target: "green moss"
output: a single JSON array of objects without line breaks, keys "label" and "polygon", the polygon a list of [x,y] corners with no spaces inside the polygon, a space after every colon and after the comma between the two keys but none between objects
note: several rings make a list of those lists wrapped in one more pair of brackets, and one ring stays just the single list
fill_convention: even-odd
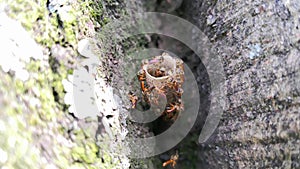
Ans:
[{"label": "green moss", "polygon": [[82,147],[74,147],[72,150],[72,158],[76,161],[82,161],[82,157],[83,157],[85,153],[85,149]]},{"label": "green moss", "polygon": [[85,139],[85,137],[84,133],[82,129],[76,129],[78,130],[74,130],[74,135],[76,135],[77,140],[81,142],[81,140]]},{"label": "green moss", "polygon": [[94,143],[88,143],[87,145],[77,146],[73,148],[71,153],[74,160],[74,161],[78,161],[83,162],[87,164],[91,164],[95,162],[96,162],[97,158],[96,152],[97,154],[97,149],[95,145],[92,144]]},{"label": "green moss", "polygon": [[[15,79],[10,75],[0,72],[3,81],[0,81],[0,94],[10,91],[7,97],[5,97],[7,104],[4,111],[6,115],[11,116],[17,125],[11,128],[5,133],[0,133],[0,138],[8,138],[12,136],[21,142],[16,148],[17,155],[13,156],[15,151],[9,153],[13,157],[7,164],[7,168],[42,168],[42,155],[40,151],[46,151],[41,149],[33,150],[27,148],[37,146],[31,144],[34,142],[38,143],[41,136],[33,132],[39,133],[42,129],[47,132],[40,135],[45,135],[49,132],[55,135],[68,135],[68,132],[73,129],[68,128],[69,124],[62,126],[61,122],[71,121],[76,119],[71,119],[65,110],[65,106],[63,100],[65,94],[63,89],[62,80],[67,78],[68,74],[72,74],[73,70],[66,65],[69,60],[65,62],[55,59],[48,61],[49,65],[40,61],[32,60],[25,66],[31,76],[29,80],[25,82]],[[68,13],[68,17],[59,17],[64,22],[61,28],[56,14],[50,14],[46,7],[46,0],[23,0],[11,1],[5,0],[8,4],[7,13],[13,18],[19,21],[32,36],[43,48],[43,51],[46,55],[55,43],[63,47],[68,46],[72,52],[71,56],[64,56],[76,60],[77,54],[77,42],[82,38],[88,36],[92,36],[95,27],[100,27],[115,19],[110,13],[104,10],[100,1],[91,1],[85,0],[71,4],[71,9]],[[75,135],[75,140],[72,140],[72,148],[63,145],[51,139],[51,146],[48,151],[54,154],[51,160],[57,167],[62,168],[78,167],[83,168],[120,168],[120,160],[116,158],[117,155],[111,154],[108,150],[112,140],[103,142],[107,143],[100,146],[95,145],[94,135],[90,134],[89,130],[79,129],[71,132]],[[0,147],[7,147],[6,151],[11,151],[6,140],[0,139]],[[29,102],[35,99],[40,103],[35,105]],[[12,107],[9,103],[16,103],[17,107]],[[117,9],[120,14],[125,14],[121,9]],[[57,69],[53,69],[55,64],[58,65]],[[105,3],[114,3],[112,2],[106,1]],[[6,122],[4,126],[9,126]],[[72,159],[68,158],[72,154]],[[5,119],[0,115],[1,119]]]}]

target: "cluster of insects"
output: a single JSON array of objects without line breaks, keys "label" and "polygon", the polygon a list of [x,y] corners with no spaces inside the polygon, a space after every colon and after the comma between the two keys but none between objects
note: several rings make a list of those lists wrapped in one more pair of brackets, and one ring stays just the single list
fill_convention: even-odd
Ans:
[{"label": "cluster of insects", "polygon": [[[175,121],[178,116],[180,111],[184,109],[181,97],[183,93],[182,85],[184,81],[183,65],[183,61],[179,59],[172,57],[166,53],[164,53],[161,55],[153,58],[149,60],[144,60],[142,64],[142,68],[137,72],[137,78],[140,84],[140,88],[142,93],[142,101],[150,105],[154,103],[158,102],[158,97],[162,95],[166,97],[167,101],[167,104],[164,110],[161,114],[165,120],[170,120]],[[129,93],[130,100],[132,104],[132,108],[135,108],[138,102],[138,98],[134,93]]]},{"label": "cluster of insects", "polygon": [[[159,113],[165,121],[175,121],[179,115],[182,110],[184,109],[182,100],[181,100],[183,92],[182,86],[184,81],[184,73],[183,60],[175,58],[164,52],[162,55],[154,57],[155,58],[147,59],[142,61],[141,69],[137,72],[137,76],[139,87],[138,91],[140,91],[142,95],[137,96],[132,92],[129,93],[129,97],[131,104],[131,108],[136,108],[137,104],[144,103],[148,105],[159,104],[159,97],[162,96],[166,98],[167,102],[163,110],[160,109]],[[174,168],[179,157],[178,152],[176,154],[172,155],[170,159],[162,164],[163,167],[170,166]],[[157,113],[156,111],[152,113]]]}]

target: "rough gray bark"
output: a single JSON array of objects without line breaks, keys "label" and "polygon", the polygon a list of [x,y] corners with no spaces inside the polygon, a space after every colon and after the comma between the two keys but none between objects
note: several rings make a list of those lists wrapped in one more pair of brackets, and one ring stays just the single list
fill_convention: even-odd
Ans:
[{"label": "rough gray bark", "polygon": [[222,56],[226,78],[227,97],[229,102],[229,109],[224,111],[223,117],[215,134],[209,142],[200,146],[199,151],[199,168],[300,168],[300,71],[300,34],[299,27],[300,1],[294,0],[285,2],[280,0],[272,1],[261,1],[257,0],[245,1],[217,1],[213,3],[205,1],[189,0],[183,3],[182,9],[186,18],[201,28],[209,37],[218,55]]}]

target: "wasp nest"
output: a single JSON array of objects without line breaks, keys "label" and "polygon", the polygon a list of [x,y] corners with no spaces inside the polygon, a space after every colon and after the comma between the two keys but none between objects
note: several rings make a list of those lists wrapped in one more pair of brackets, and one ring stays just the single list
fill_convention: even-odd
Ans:
[{"label": "wasp nest", "polygon": [[[158,103],[158,98],[162,96],[166,98],[167,104],[163,112],[160,112],[164,119],[169,120],[176,120],[177,117],[180,111],[183,110],[183,104],[181,98],[183,91],[182,87],[184,80],[184,69],[182,60],[171,56],[167,53],[163,53],[163,54],[159,56],[155,56],[155,57],[151,59],[143,60],[142,67],[137,76],[140,83],[143,99],[142,97],[142,102],[146,103],[150,105]],[[133,109],[137,101],[137,96],[131,100],[133,104]]]}]

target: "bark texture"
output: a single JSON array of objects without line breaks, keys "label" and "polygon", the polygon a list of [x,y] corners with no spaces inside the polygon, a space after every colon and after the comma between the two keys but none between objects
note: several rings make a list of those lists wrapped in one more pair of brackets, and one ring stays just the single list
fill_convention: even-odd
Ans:
[{"label": "bark texture", "polygon": [[184,17],[201,28],[209,37],[218,55],[222,56],[226,79],[227,97],[229,104],[229,108],[225,110],[217,131],[207,143],[200,146],[199,151],[199,163],[198,168],[300,168],[300,70],[300,33],[299,29],[300,3],[296,0],[285,1],[277,0],[226,1],[222,0],[212,1],[187,0],[183,2],[181,9],[184,13]]}]

